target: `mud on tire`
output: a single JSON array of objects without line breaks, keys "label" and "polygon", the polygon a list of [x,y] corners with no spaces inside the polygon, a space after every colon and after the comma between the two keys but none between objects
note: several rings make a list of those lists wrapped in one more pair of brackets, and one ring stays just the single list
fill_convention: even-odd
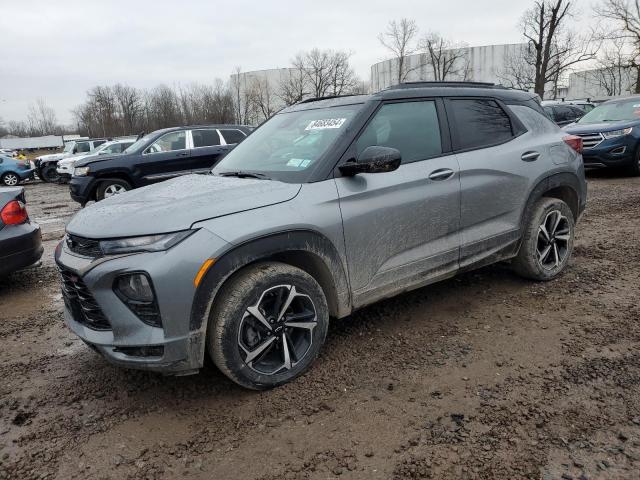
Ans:
[{"label": "mud on tire", "polygon": [[565,269],[569,261],[573,248],[575,229],[575,222],[572,211],[564,201],[554,198],[543,197],[534,205],[525,225],[522,242],[519,252],[512,265],[515,272],[526,278],[541,281],[547,281],[553,279]]},{"label": "mud on tire", "polygon": [[280,262],[264,262],[247,267],[234,275],[219,291],[210,314],[207,332],[207,349],[216,366],[233,381],[244,387],[257,390],[268,389],[288,382],[305,372],[317,357],[326,336],[329,318],[327,302],[323,290],[314,278],[302,270]]}]

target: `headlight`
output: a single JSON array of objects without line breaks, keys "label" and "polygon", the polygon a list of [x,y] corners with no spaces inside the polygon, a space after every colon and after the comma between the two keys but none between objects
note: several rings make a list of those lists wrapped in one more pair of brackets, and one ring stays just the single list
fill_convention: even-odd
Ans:
[{"label": "headlight", "polygon": [[603,135],[605,139],[616,138],[614,137],[624,136],[629,134],[633,131],[632,127],[631,127],[623,129],[606,132],[602,132],[602,136]]},{"label": "headlight", "polygon": [[79,168],[75,168],[74,171],[73,175],[76,176],[86,176],[89,172],[89,167],[77,167]]},{"label": "headlight", "polygon": [[165,234],[135,237],[111,240],[104,240],[100,242],[100,248],[104,254],[114,254],[138,252],[156,252],[166,250],[174,246],[182,241],[196,231],[194,230],[186,230],[184,231]]}]

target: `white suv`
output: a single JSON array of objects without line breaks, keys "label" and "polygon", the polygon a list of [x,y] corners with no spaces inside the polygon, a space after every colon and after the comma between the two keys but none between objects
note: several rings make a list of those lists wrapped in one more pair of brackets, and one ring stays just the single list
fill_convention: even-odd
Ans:
[{"label": "white suv", "polygon": [[123,139],[111,141],[104,143],[85,154],[75,155],[58,161],[56,170],[59,176],[63,179],[70,179],[73,173],[73,169],[76,162],[92,156],[101,155],[116,155],[122,153],[131,145],[135,142],[135,138],[126,138],[128,139]]}]

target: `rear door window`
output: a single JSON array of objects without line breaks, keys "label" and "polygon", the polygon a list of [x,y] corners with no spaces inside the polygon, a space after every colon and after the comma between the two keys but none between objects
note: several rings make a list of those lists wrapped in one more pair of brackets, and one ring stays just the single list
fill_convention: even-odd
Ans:
[{"label": "rear door window", "polygon": [[455,130],[456,148],[460,150],[482,148],[503,143],[514,137],[513,130],[509,116],[496,101],[489,99],[451,99],[449,103],[453,114],[453,125]]},{"label": "rear door window", "polygon": [[76,144],[75,152],[78,153],[85,153],[91,150],[91,144],[88,142],[80,142]]},{"label": "rear door window", "polygon": [[220,145],[220,140],[218,132],[216,129],[199,129],[192,131],[193,143],[194,148]]},{"label": "rear door window", "polygon": [[235,129],[222,129],[220,131],[227,144],[236,144],[243,140],[245,137],[244,133],[239,130]]},{"label": "rear door window", "polygon": [[403,164],[427,159],[442,154],[441,136],[436,106],[434,100],[384,104],[376,113],[356,142],[357,156],[366,148],[370,146],[381,146],[394,148],[400,151]]}]

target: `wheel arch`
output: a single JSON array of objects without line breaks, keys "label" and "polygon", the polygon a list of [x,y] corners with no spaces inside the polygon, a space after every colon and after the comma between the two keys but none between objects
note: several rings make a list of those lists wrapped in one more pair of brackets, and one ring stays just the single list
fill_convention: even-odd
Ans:
[{"label": "wheel arch", "polygon": [[348,282],[343,263],[334,245],[322,234],[309,230],[297,230],[277,233],[251,240],[236,246],[219,257],[204,277],[196,291],[190,317],[190,331],[196,331],[205,327],[212,306],[220,289],[231,277],[250,265],[263,261],[278,261],[302,269],[318,281],[326,296],[330,315],[334,317],[343,317],[351,313],[351,302]]},{"label": "wheel arch", "polygon": [[96,199],[98,189],[102,183],[114,180],[122,180],[128,182],[132,187],[134,186],[131,178],[126,171],[116,171],[96,177],[94,184],[89,195],[89,199]]},{"label": "wheel arch", "polygon": [[568,173],[559,173],[544,178],[534,187],[530,193],[521,216],[520,225],[520,238],[513,252],[514,256],[520,249],[525,229],[531,215],[533,211],[533,207],[538,200],[544,197],[556,198],[562,200],[567,203],[572,212],[576,223],[585,205],[581,199],[581,194],[582,190],[580,182],[576,175]]}]

